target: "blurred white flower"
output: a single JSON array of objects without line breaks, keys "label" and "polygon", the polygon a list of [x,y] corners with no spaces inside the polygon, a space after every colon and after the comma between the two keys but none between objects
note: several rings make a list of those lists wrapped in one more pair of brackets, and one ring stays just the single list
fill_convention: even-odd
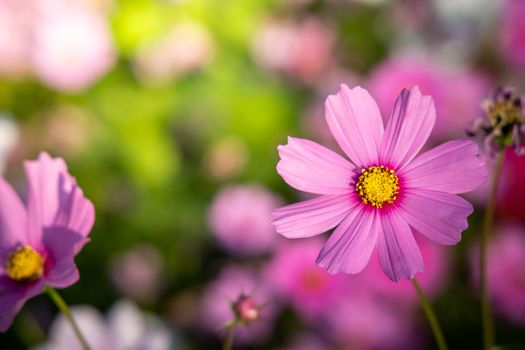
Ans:
[{"label": "blurred white flower", "polygon": [[[144,315],[135,304],[125,299],[116,303],[108,312],[107,320],[93,307],[86,305],[72,307],[71,310],[74,317],[92,350],[159,350],[182,349],[182,344],[176,340],[167,327],[158,319],[150,315]],[[39,346],[34,350],[82,350],[82,346],[74,334],[70,325],[63,315],[59,315],[51,325],[48,342]]]},{"label": "blurred white flower", "polygon": [[6,162],[9,155],[15,146],[18,140],[19,132],[18,126],[13,119],[12,119],[6,114],[0,113],[0,174],[3,173]]}]

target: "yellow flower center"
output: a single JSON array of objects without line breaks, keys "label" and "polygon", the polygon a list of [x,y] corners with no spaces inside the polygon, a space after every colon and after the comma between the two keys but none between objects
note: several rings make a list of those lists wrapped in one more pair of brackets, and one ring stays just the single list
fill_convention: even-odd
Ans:
[{"label": "yellow flower center", "polygon": [[391,170],[387,167],[383,166],[372,166],[366,169],[361,169],[361,174],[356,185],[356,190],[365,204],[368,204],[374,207],[382,208],[385,201],[389,204],[393,203],[396,199],[399,192],[399,181],[393,170]]},{"label": "yellow flower center", "polygon": [[31,281],[42,277],[44,268],[44,259],[42,255],[37,252],[28,245],[23,246],[19,246],[16,252],[10,254],[6,264],[8,277],[13,280],[18,281]]}]

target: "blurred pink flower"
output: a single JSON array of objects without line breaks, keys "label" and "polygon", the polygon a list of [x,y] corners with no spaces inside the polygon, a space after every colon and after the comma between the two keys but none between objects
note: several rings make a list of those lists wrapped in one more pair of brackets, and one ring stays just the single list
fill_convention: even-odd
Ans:
[{"label": "blurred pink flower", "polygon": [[337,298],[345,296],[349,297],[348,276],[342,275],[331,275],[315,264],[315,259],[323,244],[321,239],[310,239],[292,243],[285,241],[280,241],[273,258],[266,268],[265,273],[265,279],[275,294],[291,304],[298,313],[309,321],[316,321],[322,313],[331,310],[330,306]]},{"label": "blurred pink flower", "polygon": [[55,89],[67,91],[78,91],[86,88],[112,67],[116,59],[109,27],[105,20],[101,15],[82,6],[77,6],[61,1],[51,1],[42,6],[40,16],[34,23],[34,43],[31,49],[31,55],[36,75],[45,83]]},{"label": "blurred pink flower", "polygon": [[280,199],[260,185],[252,184],[250,185],[228,186],[220,190],[216,195],[211,205],[208,216],[208,220],[210,228],[215,237],[223,247],[233,254],[244,256],[261,254],[267,252],[273,247],[276,237],[275,231],[271,223],[272,219],[271,212],[280,205]]},{"label": "blurred pink flower", "polygon": [[138,52],[135,61],[136,72],[139,78],[146,83],[155,84],[162,84],[174,78],[178,75],[198,70],[207,65],[212,59],[214,48],[214,44],[211,36],[207,29],[198,22],[182,22],[175,25],[165,36],[150,44]]},{"label": "blurred pink flower", "polygon": [[[116,303],[108,312],[107,320],[94,308],[90,306],[75,306],[70,309],[74,317],[92,350],[159,350],[182,349],[182,345],[179,340],[175,339],[168,328],[156,317],[142,313],[135,304],[125,299]],[[49,339],[46,343],[40,345],[34,350],[79,350],[83,349],[66,318],[61,313],[51,325]]]},{"label": "blurred pink flower", "polygon": [[29,0],[22,2],[15,0],[0,0],[0,75],[15,79],[23,77],[28,74],[31,70],[29,55],[29,51],[32,33],[28,23],[35,14],[35,1]]},{"label": "blurred pink flower", "polygon": [[289,185],[299,190],[320,195],[315,198],[274,210],[274,224],[278,232],[288,238],[307,238],[336,227],[317,258],[317,263],[332,273],[342,272],[356,274],[365,269],[373,250],[377,249],[382,270],[392,280],[410,279],[425,269],[420,250],[414,238],[413,229],[442,245],[454,245],[461,239],[461,232],[468,227],[467,218],[473,211],[473,206],[457,194],[472,191],[486,180],[488,173],[476,144],[469,140],[450,141],[419,155],[419,151],[428,139],[435,123],[435,108],[431,97],[422,95],[417,87],[401,91],[385,129],[378,106],[368,92],[360,87],[351,89],[343,84],[338,93],[326,99],[326,120],[337,142],[351,161],[318,144],[308,140],[289,138],[287,145],[278,146],[280,159],[276,170]]},{"label": "blurred pink flower", "polygon": [[525,69],[525,21],[522,20],[525,16],[525,2],[521,0],[505,0],[502,9],[501,20],[501,43],[504,57],[509,62],[516,66],[516,68]]},{"label": "blurred pink flower", "polygon": [[440,61],[423,58],[411,57],[398,57],[386,61],[376,67],[369,77],[368,86],[375,97],[382,113],[386,116],[399,91],[403,88],[410,88],[416,85],[420,87],[422,92],[432,96],[435,102],[437,111],[435,127],[431,138],[441,141],[450,137],[465,137],[465,131],[470,125],[482,112],[480,105],[488,90],[488,80],[481,74],[462,68],[449,68]]},{"label": "blurred pink flower", "polygon": [[162,288],[163,259],[160,253],[155,247],[145,244],[141,244],[129,250],[114,257],[110,267],[110,272],[111,278],[120,293],[126,296],[142,302],[151,302],[158,296]]},{"label": "blurred pink flower", "polygon": [[261,314],[259,318],[253,322],[243,325],[239,325],[235,328],[234,339],[234,344],[247,344],[256,342],[265,339],[270,333],[272,325],[277,309],[275,301],[270,292],[259,278],[258,272],[252,269],[239,266],[228,266],[223,268],[218,277],[209,284],[203,294],[201,304],[201,320],[200,325],[204,327],[211,332],[224,335],[226,330],[223,328],[237,317],[234,302],[238,300],[240,296],[248,296],[255,303],[262,306],[260,310]]},{"label": "blurred pink flower", "polygon": [[[487,271],[490,291],[496,310],[511,320],[525,326],[525,227],[521,225],[507,225],[497,230],[488,248],[488,264]],[[475,284],[479,284],[479,247],[476,245],[472,248],[471,257],[472,278]]]},{"label": "blurred pink flower", "polygon": [[253,43],[253,53],[257,62],[264,67],[279,71],[308,83],[315,83],[332,63],[335,36],[331,29],[316,18],[311,17],[296,23],[284,20],[269,20],[264,23],[255,35]]},{"label": "blurred pink flower", "polygon": [[405,312],[400,312],[391,305],[363,292],[359,294],[355,292],[349,298],[341,298],[324,320],[324,325],[329,336],[341,346],[337,349],[360,350],[387,349],[418,349],[419,345],[414,336],[411,316]]},{"label": "blurred pink flower", "polygon": [[41,293],[45,285],[60,288],[68,287],[78,281],[79,273],[74,262],[74,258],[88,240],[87,237],[93,225],[95,216],[93,204],[84,197],[74,178],[68,173],[66,165],[61,158],[52,158],[46,153],[41,153],[37,161],[26,161],[25,170],[28,181],[28,199],[26,208],[8,183],[4,179],[0,179],[0,220],[1,224],[0,247],[0,331],[7,331],[15,316],[27,300]]}]

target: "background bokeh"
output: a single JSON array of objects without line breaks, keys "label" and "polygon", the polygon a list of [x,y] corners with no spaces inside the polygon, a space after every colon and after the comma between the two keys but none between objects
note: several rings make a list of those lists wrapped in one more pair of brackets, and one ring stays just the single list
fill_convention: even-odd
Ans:
[{"label": "background bokeh", "polygon": [[[272,230],[270,213],[276,207],[306,197],[290,189],[276,173],[277,145],[286,143],[287,135],[309,138],[336,149],[324,121],[324,99],[342,84],[366,86],[377,101],[385,118],[400,89],[417,84],[436,101],[438,120],[428,146],[465,135],[464,130],[482,113],[480,102],[495,85],[511,84],[525,92],[525,2],[518,0],[401,0],[230,0],[0,0],[0,164],[5,176],[23,197],[26,189],[21,160],[35,158],[41,149],[66,159],[71,172],[96,207],[96,223],[89,243],[76,260],[82,276],[77,284],[61,292],[70,305],[84,305],[75,311],[96,349],[219,349],[224,330],[220,328],[233,317],[230,303],[244,292],[262,304],[263,320],[238,330],[235,342],[246,349],[431,349],[435,345],[409,281],[393,284],[380,272],[375,256],[366,271],[357,276],[330,276],[313,264],[323,239],[285,241]],[[476,287],[476,247],[488,187],[468,195],[477,208],[459,246],[442,248],[418,236],[427,270],[418,276],[426,292],[431,296],[452,350],[481,348],[481,323]],[[495,241],[491,249],[491,275],[499,343],[517,346],[525,343],[525,159],[508,152],[499,195]],[[29,301],[8,332],[0,335],[0,349],[22,349],[44,344],[46,349],[75,349],[67,326],[55,320],[56,309],[44,295]]]}]

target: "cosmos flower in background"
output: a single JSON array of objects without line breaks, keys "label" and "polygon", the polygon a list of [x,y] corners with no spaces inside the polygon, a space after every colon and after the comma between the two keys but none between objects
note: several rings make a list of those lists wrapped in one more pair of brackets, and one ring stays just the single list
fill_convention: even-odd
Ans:
[{"label": "cosmos flower in background", "polygon": [[[488,265],[487,269],[490,293],[496,310],[510,320],[518,324],[525,325],[525,226],[516,224],[508,224],[497,229],[491,243],[488,247]],[[479,285],[479,247],[474,245],[470,255],[471,275],[473,284]]]},{"label": "cosmos flower in background", "polygon": [[270,336],[273,322],[279,307],[271,293],[261,279],[257,271],[244,267],[231,265],[223,268],[216,278],[208,284],[202,296],[199,326],[214,334],[224,336],[226,332],[225,327],[237,318],[239,309],[235,308],[235,303],[242,297],[248,297],[251,305],[260,306],[258,318],[252,322],[239,325],[234,329],[234,343],[244,345],[259,342]]},{"label": "cosmos flower in background", "polygon": [[211,60],[213,56],[214,46],[213,40],[206,28],[197,22],[182,22],[177,24],[164,36],[146,46],[137,53],[135,60],[135,71],[139,79],[143,82],[149,84],[156,85],[165,83],[182,74],[196,71],[206,66]]},{"label": "cosmos flower in background", "polygon": [[525,68],[525,23],[523,19],[525,15],[525,2],[518,0],[504,0],[502,8],[500,22],[501,20],[501,37],[499,41],[502,49],[504,58],[516,68],[522,70]]},{"label": "cosmos flower in background", "polygon": [[295,311],[305,320],[315,323],[323,313],[333,311],[331,306],[336,299],[343,297],[351,297],[352,292],[346,275],[331,275],[315,264],[315,259],[323,244],[322,239],[311,239],[291,243],[287,241],[280,240],[273,257],[265,269],[265,280],[272,289],[273,293],[292,305]]},{"label": "cosmos flower in background", "polygon": [[87,87],[111,68],[116,59],[109,27],[105,19],[98,13],[81,6],[62,1],[52,1],[41,5],[40,16],[34,23],[34,43],[31,48],[31,56],[35,73],[43,82],[53,88],[63,91],[78,91]]},{"label": "cosmos flower in background", "polygon": [[401,91],[385,129],[378,106],[367,91],[359,87],[351,89],[343,84],[338,93],[328,97],[326,104],[326,120],[336,140],[351,162],[318,144],[304,139],[289,138],[288,144],[278,148],[280,159],[276,170],[289,185],[299,190],[321,196],[274,210],[274,222],[277,232],[288,238],[302,238],[314,236],[336,227],[318,256],[317,263],[332,273],[344,272],[354,274],[363,270],[369,260],[373,250],[377,248],[382,269],[391,280],[410,279],[424,270],[423,259],[413,235],[413,229],[439,244],[452,246],[461,240],[461,232],[468,227],[467,218],[473,211],[472,205],[456,194],[471,191],[484,183],[488,175],[484,159],[479,153],[477,145],[469,140],[450,141],[422,154],[416,155],[427,140],[433,128],[436,116],[432,98],[421,94],[417,87]]},{"label": "cosmos flower in background", "polygon": [[208,213],[208,221],[211,231],[222,247],[232,254],[242,256],[251,256],[266,253],[273,247],[276,239],[275,230],[271,224],[272,218],[272,211],[281,204],[280,199],[275,195],[260,185],[254,184],[247,185],[229,186],[222,189],[216,194]]},{"label": "cosmos flower in background", "polygon": [[123,295],[141,302],[153,302],[159,295],[163,287],[163,273],[164,261],[159,251],[153,246],[146,244],[141,244],[132,248],[113,257],[110,267],[110,276],[113,283],[119,292]]},{"label": "cosmos flower in background", "polygon": [[274,19],[264,22],[256,33],[253,40],[253,53],[255,61],[263,67],[268,69],[277,71],[308,84],[313,84],[319,80],[332,63],[335,35],[332,30],[315,17],[311,17],[298,22]]},{"label": "cosmos flower in background", "polygon": [[2,0],[0,3],[0,75],[15,80],[23,78],[28,75],[31,70],[29,51],[30,45],[31,31],[26,24],[30,21],[35,12],[35,2],[31,0],[21,2],[14,0]]},{"label": "cosmos flower in background", "polygon": [[[143,314],[133,302],[122,300],[112,306],[107,315],[107,319],[96,309],[87,305],[75,306],[71,308],[72,314],[86,338],[92,350],[171,350],[184,349],[182,341],[171,333],[161,320],[151,315]],[[45,343],[38,346],[33,350],[81,350],[82,347],[64,316],[60,314],[51,325],[49,333],[49,340]]]},{"label": "cosmos flower in background", "polygon": [[66,288],[79,280],[79,273],[74,262],[74,258],[88,240],[88,235],[93,225],[95,216],[93,204],[83,196],[82,190],[78,187],[74,178],[68,173],[66,165],[61,158],[52,158],[46,153],[41,153],[36,161],[26,161],[25,168],[28,185],[28,198],[26,207],[8,183],[4,179],[0,179],[0,223],[0,297],[0,331],[5,331],[11,324],[15,316],[23,306],[25,301],[41,293],[46,285],[58,288]]},{"label": "cosmos flower in background", "polygon": [[31,74],[36,75],[42,82],[50,87],[61,91],[76,92],[88,87],[112,67],[116,59],[110,30],[105,17],[90,1],[73,1],[55,0],[40,2],[28,1],[21,4],[14,1],[0,1],[0,41],[0,74],[14,78],[21,78]]},{"label": "cosmos flower in background", "polygon": [[482,113],[480,102],[485,96],[488,91],[488,80],[484,75],[463,67],[449,67],[438,60],[420,57],[401,56],[388,59],[377,66],[370,74],[367,84],[371,93],[375,97],[384,118],[389,115],[391,106],[402,88],[409,88],[416,85],[421,88],[422,93],[432,96],[436,106],[437,113],[435,127],[430,139],[436,141],[442,141],[451,137],[464,137],[466,129],[472,121]]}]

